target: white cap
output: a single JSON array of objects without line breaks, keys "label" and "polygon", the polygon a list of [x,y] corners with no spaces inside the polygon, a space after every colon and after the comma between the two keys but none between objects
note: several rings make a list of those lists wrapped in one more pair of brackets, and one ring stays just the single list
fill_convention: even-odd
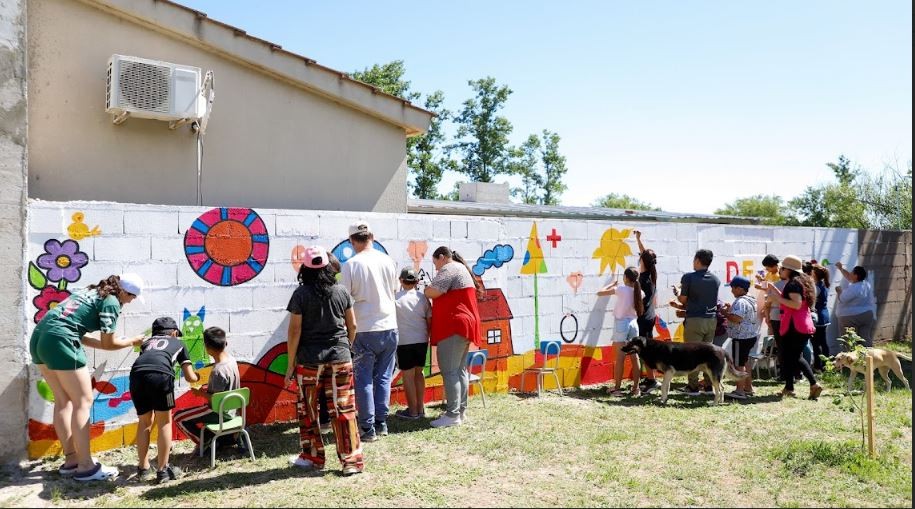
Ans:
[{"label": "white cap", "polygon": [[120,280],[119,285],[123,290],[138,297],[140,296],[145,285],[143,279],[138,275],[134,273],[124,273],[119,276]]},{"label": "white cap", "polygon": [[361,233],[370,234],[371,230],[369,224],[365,221],[361,220],[353,223],[349,226],[349,236]]}]

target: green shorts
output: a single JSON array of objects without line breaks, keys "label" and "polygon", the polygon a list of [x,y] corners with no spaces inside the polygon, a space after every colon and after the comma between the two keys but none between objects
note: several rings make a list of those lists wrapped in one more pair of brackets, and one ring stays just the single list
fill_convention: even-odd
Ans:
[{"label": "green shorts", "polygon": [[63,337],[46,333],[40,325],[34,329],[30,339],[30,351],[33,363],[39,365],[44,364],[50,369],[64,371],[74,371],[86,366],[87,362],[86,353],[80,341],[71,337]]}]

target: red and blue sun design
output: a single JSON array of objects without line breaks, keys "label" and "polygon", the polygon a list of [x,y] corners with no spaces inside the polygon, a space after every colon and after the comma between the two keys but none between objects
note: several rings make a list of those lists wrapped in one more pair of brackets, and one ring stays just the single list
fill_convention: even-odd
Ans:
[{"label": "red and blue sun design", "polygon": [[185,233],[184,248],[187,259],[191,267],[198,276],[210,283],[219,286],[234,286],[251,280],[261,272],[266,264],[269,252],[269,236],[263,220],[254,210],[247,208],[223,208],[211,209],[197,218]]}]

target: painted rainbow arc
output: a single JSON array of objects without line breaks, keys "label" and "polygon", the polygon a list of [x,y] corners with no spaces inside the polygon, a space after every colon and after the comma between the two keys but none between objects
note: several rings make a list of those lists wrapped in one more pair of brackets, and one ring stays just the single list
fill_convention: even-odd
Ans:
[{"label": "painted rainbow arc", "polygon": [[263,220],[254,210],[247,208],[230,208],[222,207],[213,209],[199,216],[185,233],[184,246],[185,255],[191,267],[198,276],[210,283],[219,286],[233,286],[249,281],[258,275],[266,265],[269,252],[269,235]]}]

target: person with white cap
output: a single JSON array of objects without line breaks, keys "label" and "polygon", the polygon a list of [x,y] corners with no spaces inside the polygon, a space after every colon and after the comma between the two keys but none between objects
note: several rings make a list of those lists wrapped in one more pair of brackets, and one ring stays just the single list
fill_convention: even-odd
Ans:
[{"label": "person with white cap", "polygon": [[353,348],[358,419],[362,441],[371,442],[388,433],[387,422],[390,400],[391,386],[398,340],[395,295],[399,287],[395,263],[391,257],[374,247],[374,236],[368,223],[364,221],[358,221],[349,226],[349,239],[356,253],[341,266],[341,283],[353,296],[355,316],[358,326]]},{"label": "person with white cap", "polygon": [[[66,461],[58,470],[61,475],[70,476],[79,481],[95,481],[112,479],[118,475],[118,469],[95,462],[90,453],[90,412],[93,399],[91,376],[87,368],[87,359],[83,345],[109,351],[140,345],[144,338],[140,335],[130,338],[115,338],[117,322],[122,307],[141,296],[144,286],[142,278],[135,274],[113,275],[70,296],[48,312],[35,327],[30,340],[31,361],[38,366],[54,397],[54,425]],[[86,334],[97,331],[100,335],[96,337]]]}]

